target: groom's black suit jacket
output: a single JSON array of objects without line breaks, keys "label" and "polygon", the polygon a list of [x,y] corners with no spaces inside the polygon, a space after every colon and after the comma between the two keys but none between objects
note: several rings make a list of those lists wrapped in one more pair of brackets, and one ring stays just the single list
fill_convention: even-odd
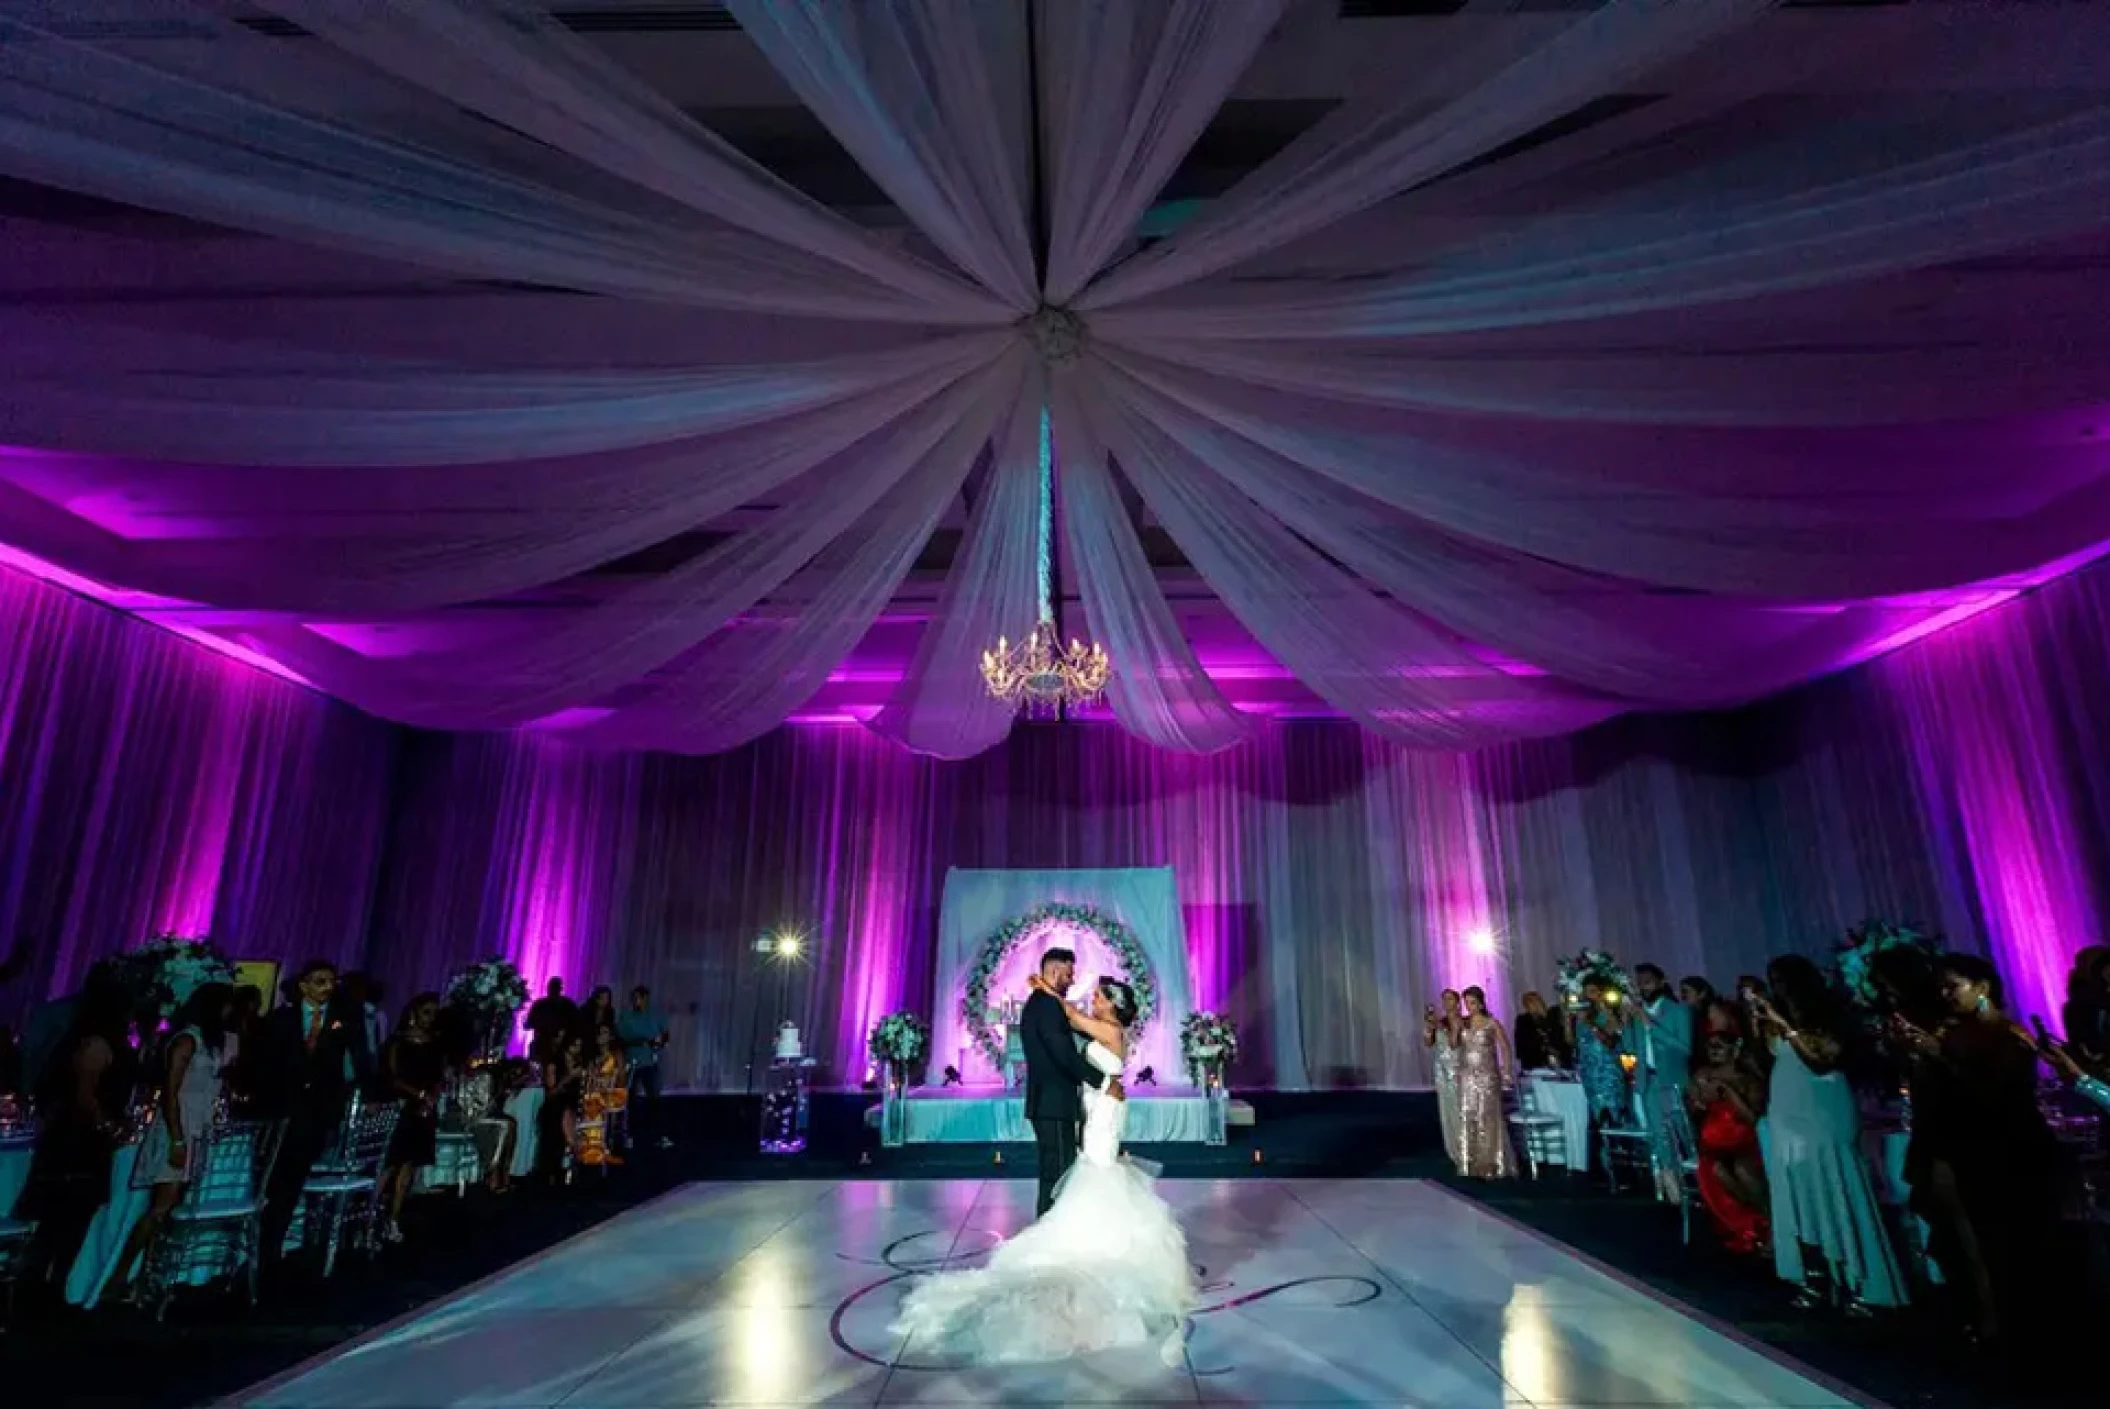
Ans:
[{"label": "groom's black suit jacket", "polygon": [[1082,1056],[1058,998],[1036,991],[1026,1001],[1020,1019],[1021,1042],[1027,1068],[1024,1113],[1029,1121],[1047,1120],[1079,1122],[1083,1121],[1082,1086],[1102,1087],[1108,1078]]}]

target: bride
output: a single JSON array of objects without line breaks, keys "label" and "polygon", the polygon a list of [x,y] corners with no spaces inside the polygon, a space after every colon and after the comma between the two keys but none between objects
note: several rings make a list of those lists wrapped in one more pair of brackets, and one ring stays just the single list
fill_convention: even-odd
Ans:
[{"label": "bride", "polygon": [[[893,1328],[923,1349],[977,1363],[1046,1362],[1113,1348],[1158,1344],[1168,1363],[1179,1363],[1185,1319],[1196,1293],[1184,1235],[1145,1172],[1119,1154],[1127,1108],[1124,1100],[1087,1088],[1080,1157],[1058,1188],[1054,1205],[1044,1217],[998,1247],[982,1267],[932,1275],[912,1289]],[[1100,979],[1088,1013],[1064,1004],[1072,1029],[1090,1039],[1084,1057],[1110,1076],[1121,1074],[1127,1053],[1127,1031],[1137,1016],[1136,996],[1126,982]]]}]

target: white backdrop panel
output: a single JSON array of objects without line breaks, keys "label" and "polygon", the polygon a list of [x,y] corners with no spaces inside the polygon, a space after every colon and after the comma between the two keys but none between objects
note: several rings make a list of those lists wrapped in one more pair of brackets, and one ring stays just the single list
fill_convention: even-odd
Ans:
[{"label": "white backdrop panel", "polygon": [[[1174,1084],[1184,1079],[1178,1055],[1177,1027],[1192,1007],[1192,988],[1184,923],[1171,867],[1119,869],[1005,870],[948,869],[941,901],[933,1022],[934,1069],[957,1059],[970,1042],[959,1004],[971,966],[984,940],[1005,921],[1051,901],[1090,906],[1128,926],[1153,968],[1158,990],[1158,1010],[1131,1060],[1131,1070],[1154,1065],[1163,1081]],[[1043,948],[1057,941],[1030,937],[1011,954],[989,989],[992,1003],[1006,996],[1025,997],[1025,982]],[[1078,953],[1078,996],[1084,995],[1093,976],[1120,971],[1109,952],[1092,937],[1067,933],[1060,941]],[[971,1083],[996,1077],[980,1054],[970,1052],[963,1070]]]}]

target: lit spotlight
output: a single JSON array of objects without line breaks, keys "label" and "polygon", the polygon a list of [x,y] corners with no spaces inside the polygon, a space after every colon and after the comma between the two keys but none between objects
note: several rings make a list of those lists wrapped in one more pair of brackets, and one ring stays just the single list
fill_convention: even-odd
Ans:
[{"label": "lit spotlight", "polygon": [[796,958],[801,954],[803,947],[803,937],[795,932],[787,932],[776,936],[774,943],[774,953],[780,958]]},{"label": "lit spotlight", "polygon": [[1487,956],[1495,954],[1498,948],[1498,939],[1491,927],[1481,926],[1468,932],[1465,939],[1469,951],[1476,955]]}]

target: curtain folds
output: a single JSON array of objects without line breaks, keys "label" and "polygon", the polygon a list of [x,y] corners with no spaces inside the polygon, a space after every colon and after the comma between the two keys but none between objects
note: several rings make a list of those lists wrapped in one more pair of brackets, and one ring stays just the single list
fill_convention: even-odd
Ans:
[{"label": "curtain folds", "polygon": [[968,758],[1000,742],[1012,727],[1013,708],[989,695],[980,676],[980,655],[999,639],[1022,639],[1038,616],[1042,407],[1037,374],[1008,413],[1002,432],[992,440],[993,454],[953,570],[947,574],[936,609],[921,631],[908,668],[869,727],[918,753],[950,759]]},{"label": "curtain folds", "polygon": [[1132,519],[1111,472],[1083,373],[1056,377],[1051,392],[1054,444],[1065,468],[1059,481],[1062,529],[1070,560],[1078,566],[1081,603],[1092,635],[1121,665],[1114,671],[1107,692],[1109,706],[1127,730],[1160,747],[1195,753],[1214,753],[1248,738],[1252,723],[1229,703],[1200,665],[1145,554]]},{"label": "curtain folds", "polygon": [[24,0],[0,20],[0,175],[31,184],[0,270],[0,541],[95,584],[169,601],[373,713],[442,730],[560,723],[594,747],[729,748],[814,701],[920,753],[960,759],[1004,740],[1010,719],[979,687],[979,651],[1031,627],[1033,429],[1044,404],[1054,433],[1063,586],[1114,663],[1110,708],[1140,739],[1205,754],[1251,738],[1249,710],[1329,708],[1390,739],[1453,750],[1575,727],[1628,707],[1733,705],[1861,659],[1969,600],[2038,580],[2110,543],[2110,450],[2100,434],[2110,295],[2088,278],[2110,241],[2110,91],[2083,56],[2110,45],[2110,14],[2071,8],[2053,20],[1933,6],[1822,26],[1767,0],[1625,0],[1564,10],[1473,0],[1445,35],[1383,73],[1347,51],[1381,26],[1275,0],[733,0],[740,33],[703,39],[689,73],[539,0],[267,0],[252,14],[194,0]]}]

